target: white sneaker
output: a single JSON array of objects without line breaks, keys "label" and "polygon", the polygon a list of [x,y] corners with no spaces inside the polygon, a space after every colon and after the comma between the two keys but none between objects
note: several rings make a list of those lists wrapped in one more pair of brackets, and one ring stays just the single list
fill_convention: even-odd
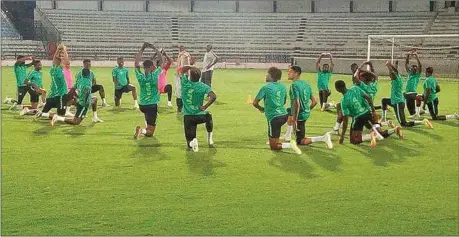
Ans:
[{"label": "white sneaker", "polygon": [[331,137],[330,132],[328,132],[324,135],[325,137],[325,143],[326,143],[328,148],[331,149],[333,148],[333,144],[331,140]]},{"label": "white sneaker", "polygon": [[172,107],[172,105],[171,101],[168,101],[167,104],[168,107]]},{"label": "white sneaker", "polygon": [[190,143],[191,149],[192,147],[193,152],[197,152],[199,151],[198,142],[198,141],[195,137]]},{"label": "white sneaker", "polygon": [[336,135],[339,135],[339,130],[336,130],[332,129],[329,133]]},{"label": "white sneaker", "polygon": [[134,107],[134,109],[139,109],[139,105],[137,104],[135,104]]},{"label": "white sneaker", "polygon": [[11,104],[11,102],[12,98],[6,97],[5,96],[4,103],[5,104]]},{"label": "white sneaker", "polygon": [[266,145],[270,145],[269,139],[266,143]]},{"label": "white sneaker", "polygon": [[459,119],[459,114],[457,113],[455,113],[453,114],[456,119]]},{"label": "white sneaker", "polygon": [[289,136],[283,135],[285,136],[281,136],[280,139],[285,141],[290,142],[291,140],[291,136]]},{"label": "white sneaker", "polygon": [[107,103],[102,103],[101,106],[104,107],[109,107],[111,106]]},{"label": "white sneaker", "polygon": [[291,148],[296,154],[301,155],[302,153],[301,149],[297,146],[297,144],[295,140],[292,140],[291,142],[290,140]]},{"label": "white sneaker", "polygon": [[45,103],[40,102],[38,106],[38,108],[41,108],[45,106]]},{"label": "white sneaker", "polygon": [[105,122],[104,121],[97,117],[96,117],[92,119],[92,122],[96,123],[100,122],[101,123]]},{"label": "white sneaker", "polygon": [[16,110],[18,104],[15,102],[9,107],[9,110]]},{"label": "white sneaker", "polygon": [[37,111],[37,112],[33,117],[34,122],[36,120],[42,116],[42,111]]},{"label": "white sneaker", "polygon": [[58,116],[56,113],[56,116],[55,114],[51,120],[51,123],[50,121],[52,128],[57,120]]},{"label": "white sneaker", "polygon": [[23,116],[30,111],[28,107],[24,107],[20,112],[19,115],[22,116]]}]

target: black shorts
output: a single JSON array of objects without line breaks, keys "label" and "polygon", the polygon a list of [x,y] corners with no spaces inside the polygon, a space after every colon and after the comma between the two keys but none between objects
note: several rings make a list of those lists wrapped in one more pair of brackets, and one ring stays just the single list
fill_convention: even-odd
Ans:
[{"label": "black shorts", "polygon": [[372,126],[373,124],[372,114],[371,113],[367,113],[365,114],[360,116],[356,118],[353,118],[351,126],[351,131],[363,131],[363,128],[366,127],[368,128]]},{"label": "black shorts", "polygon": [[288,119],[288,115],[282,115],[284,116],[279,116],[274,118],[270,121],[268,121],[268,136],[271,138],[279,138],[281,133],[281,127],[286,123]]},{"label": "black shorts", "polygon": [[145,117],[145,122],[146,120],[147,125],[154,126],[156,125],[157,113],[157,105],[155,104],[151,104],[153,105],[139,105],[139,108],[142,113],[144,113]]},{"label": "black shorts", "polygon": [[17,87],[17,102],[18,104],[22,104],[22,102],[24,98],[28,92],[29,88],[28,86],[21,86]]},{"label": "black shorts", "polygon": [[302,138],[303,140],[306,136],[305,125],[306,121],[297,121],[297,125],[296,138],[297,144],[301,144]]},{"label": "black shorts", "polygon": [[432,119],[436,119],[436,118],[438,115],[438,107],[439,101],[437,97],[436,99],[428,103],[426,103],[427,106],[429,110],[430,116],[431,114]]},{"label": "black shorts", "polygon": [[67,100],[67,96],[65,95],[63,96],[58,96],[50,98],[48,98],[47,97],[45,106],[42,111],[42,112],[46,113],[50,111],[52,108],[56,108],[57,110],[57,114],[61,116],[65,116]]},{"label": "black shorts", "polygon": [[77,109],[75,114],[75,118],[79,118],[83,119],[87,113],[89,109],[89,107],[86,107],[79,104],[77,104],[76,107]]},{"label": "black shorts", "polygon": [[96,84],[94,85],[93,85],[91,89],[91,93],[94,93],[103,89],[103,86],[101,85]]},{"label": "black shorts", "polygon": [[42,93],[37,92],[33,87],[28,87],[28,92],[30,96],[30,102],[33,103],[37,103],[39,102],[39,98],[41,94]]},{"label": "black shorts", "polygon": [[115,98],[117,99],[121,99],[123,93],[128,93],[133,90],[134,86],[130,84],[127,85],[119,89],[115,89]]}]

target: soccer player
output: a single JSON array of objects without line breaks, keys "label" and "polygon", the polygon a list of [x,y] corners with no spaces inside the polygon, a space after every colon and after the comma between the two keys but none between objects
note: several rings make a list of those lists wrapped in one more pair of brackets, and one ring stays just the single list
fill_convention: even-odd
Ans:
[{"label": "soccer player", "polygon": [[[183,66],[180,73],[181,79],[181,89],[183,104],[184,125],[185,135],[188,150],[191,149],[195,152],[199,151],[198,142],[196,135],[197,125],[204,123],[207,131],[207,140],[210,147],[214,146],[213,135],[213,122],[212,115],[207,110],[212,103],[217,99],[216,95],[209,86],[198,80],[201,78],[201,72],[198,68],[190,66]],[[208,102],[203,105],[203,101],[207,94]]]},{"label": "soccer player", "polygon": [[[365,141],[371,141],[370,145],[374,147],[376,144],[377,137],[381,137],[380,139],[389,137],[392,133],[397,133],[400,139],[403,139],[400,126],[395,127],[395,129],[381,130],[379,125],[375,123],[376,117],[377,117],[370,96],[366,94],[363,90],[358,87],[354,86],[348,89],[347,89],[344,81],[340,80],[335,82],[335,87],[337,91],[343,94],[343,97],[341,101],[341,106],[343,117],[343,130],[339,140],[339,144],[343,144],[348,124],[348,117],[353,117],[350,130],[350,142],[353,144],[359,144]],[[369,134],[362,134],[364,125],[373,129],[373,131]]]},{"label": "soccer player", "polygon": [[42,81],[42,75],[41,68],[42,70],[42,65],[40,60],[33,60],[34,69],[27,76],[25,80],[24,79],[24,84],[27,85],[29,94],[30,96],[31,106],[24,106],[19,115],[21,116],[26,115],[33,115],[37,113],[37,108],[39,107],[38,103],[41,95],[42,104],[44,104],[46,100],[46,92],[43,88]]},{"label": "soccer player", "polygon": [[160,50],[161,54],[159,56],[155,54],[152,59],[155,60],[156,57],[160,57],[163,58],[164,56],[167,62],[163,65],[160,64],[160,60],[156,60],[156,65],[158,68],[162,68],[162,71],[159,77],[158,84],[158,89],[160,93],[167,93],[168,99],[167,105],[168,107],[172,107],[171,98],[172,100],[172,87],[170,84],[166,84],[167,82],[167,73],[172,63],[172,59],[168,56],[164,50]]},{"label": "soccer player", "polygon": [[[292,149],[295,153],[300,154],[303,152],[299,149],[295,140],[291,140],[290,143],[281,143],[280,140],[281,127],[288,121],[288,115],[285,106],[287,96],[286,87],[279,82],[282,75],[282,71],[274,66],[268,69],[266,77],[266,83],[259,91],[253,102],[253,106],[263,113],[265,113],[268,123],[268,131],[269,143],[271,150],[278,151],[287,148]],[[260,106],[259,104],[261,100],[264,100],[264,107]]]},{"label": "soccer player", "polygon": [[14,100],[10,98],[6,98],[4,102],[11,103],[13,105],[9,108],[10,110],[20,108],[18,109],[22,109],[22,103],[24,98],[28,92],[28,88],[26,84],[24,84],[24,80],[26,79],[27,75],[26,71],[28,67],[32,66],[33,64],[32,62],[27,64],[26,65],[25,61],[30,60],[34,60],[34,57],[31,56],[27,57],[22,56],[18,56],[16,61],[14,65],[14,73],[16,78],[17,86],[17,99],[15,102]]},{"label": "soccer player", "polygon": [[423,123],[429,128],[433,128],[429,120],[425,119],[422,121],[411,121],[407,122],[405,116],[404,107],[405,109],[405,100],[403,96],[403,81],[401,76],[398,71],[397,67],[393,65],[390,61],[386,61],[386,65],[389,71],[389,75],[391,79],[391,98],[382,98],[382,121],[384,122],[386,121],[387,107],[390,106],[394,108],[394,112],[396,113],[396,117],[399,123],[403,127],[412,127]]},{"label": "soccer player", "polygon": [[[319,57],[316,62],[317,77],[318,83],[319,96],[320,106],[322,111],[328,110],[334,106],[333,103],[327,103],[327,98],[331,95],[331,91],[329,89],[329,83],[334,67],[333,58],[331,54],[329,53],[322,53]],[[329,56],[331,65],[327,64],[323,64],[321,69],[320,63],[321,59],[325,56]]]},{"label": "soccer player", "polygon": [[117,60],[118,67],[115,67],[112,71],[113,80],[115,87],[114,99],[115,101],[115,106],[119,107],[120,103],[123,93],[127,93],[132,92],[132,96],[134,100],[134,108],[138,110],[139,106],[137,99],[137,91],[135,86],[131,84],[130,83],[128,72],[128,69],[124,67],[124,60],[121,56]]},{"label": "soccer player", "polygon": [[181,112],[182,111],[183,103],[181,95],[182,95],[181,90],[181,68],[186,65],[191,65],[191,55],[186,51],[184,46],[182,45],[180,46],[179,47],[179,53],[177,57],[177,61],[176,82],[176,87],[175,91],[177,108],[177,112]]},{"label": "soccer player", "polygon": [[57,121],[63,122],[67,124],[74,125],[79,125],[83,120],[90,106],[92,107],[93,115],[92,122],[103,122],[97,115],[97,98],[91,96],[91,91],[93,83],[93,76],[88,68],[84,68],[82,71],[77,74],[77,79],[75,85],[71,88],[70,95],[78,92],[77,103],[76,105],[77,109],[75,114],[73,118],[67,118],[62,116],[56,115],[52,115],[51,126],[53,126]]},{"label": "soccer player", "polygon": [[314,96],[313,97],[311,86],[305,81],[300,79],[302,72],[300,66],[291,66],[288,72],[288,79],[293,81],[289,91],[290,103],[291,108],[289,109],[290,113],[288,120],[288,125],[287,132],[285,136],[286,140],[291,140],[291,132],[293,129],[296,133],[296,143],[299,145],[308,145],[314,142],[325,142],[330,149],[334,147],[331,141],[330,133],[326,133],[324,136],[312,137],[305,137],[306,131],[305,125],[310,116],[311,110],[316,106],[317,102]]},{"label": "soccer player", "polygon": [[426,79],[423,86],[424,90],[423,94],[417,97],[416,106],[416,115],[420,117],[421,101],[424,101],[424,106],[427,105],[430,114],[433,120],[447,120],[456,118],[457,120],[459,117],[459,115],[456,113],[452,115],[438,115],[438,106],[439,102],[437,94],[440,90],[440,86],[438,84],[436,79],[433,75],[433,67],[427,67],[425,73]]},{"label": "soccer player", "polygon": [[[139,105],[140,111],[145,115],[146,128],[141,130],[141,126],[137,126],[134,136],[134,139],[136,139],[142,134],[147,137],[153,136],[155,131],[156,126],[157,112],[158,110],[157,105],[160,99],[160,94],[158,88],[158,80],[162,70],[161,67],[156,67],[152,60],[144,60],[143,65],[144,73],[141,72],[140,66],[140,62],[143,53],[146,48],[149,47],[156,51],[156,55],[161,55],[160,51],[151,44],[149,43],[144,43],[139,52],[136,56],[135,65],[135,69],[136,77],[138,81],[140,88],[140,100]],[[163,60],[161,56],[159,58],[159,65],[163,65]]]},{"label": "soccer player", "polygon": [[214,65],[218,62],[219,58],[215,53],[214,54],[213,48],[210,44],[206,46],[206,51],[207,51],[204,56],[203,65],[203,67],[201,81],[202,82],[211,87],[213,71],[214,69]]},{"label": "soccer player", "polygon": [[[104,107],[108,107],[109,106],[106,101],[105,97],[105,93],[103,85],[97,84],[94,72],[89,69],[91,68],[91,61],[90,59],[86,59],[84,60],[83,61],[83,69],[87,69],[90,70],[90,73],[91,80],[93,84],[92,85],[91,89],[91,93],[94,93],[98,91],[102,101],[102,104],[100,104]],[[81,73],[82,73],[82,71],[78,72]]]},{"label": "soccer player", "polygon": [[[406,56],[405,67],[407,74],[407,82],[404,96],[406,100],[406,105],[408,109],[409,114],[412,116],[416,114],[416,105],[417,87],[421,77],[422,67],[421,63],[417,54],[416,51],[409,51]],[[417,65],[414,64],[409,67],[409,59],[411,55],[416,58],[417,64]]]}]

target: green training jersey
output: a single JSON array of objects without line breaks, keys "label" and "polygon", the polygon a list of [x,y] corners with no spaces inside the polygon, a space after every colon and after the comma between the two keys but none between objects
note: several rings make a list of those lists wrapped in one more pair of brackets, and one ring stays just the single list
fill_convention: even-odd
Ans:
[{"label": "green training jersey", "polygon": [[26,80],[27,73],[26,73],[28,65],[27,67],[27,65],[22,63],[23,64],[15,64],[14,67],[14,73],[16,78],[17,86],[18,87],[22,86],[26,86],[24,83],[25,78]]},{"label": "green training jersey", "polygon": [[[77,88],[76,85],[77,85],[79,80],[83,78],[82,71],[79,71],[76,76],[76,81],[74,85],[73,84],[73,88]],[[93,82],[93,81],[95,77],[93,72],[91,71],[90,70],[90,74],[88,78],[84,78],[86,79],[85,80],[89,79],[89,80],[91,83],[92,86]]]},{"label": "green training jersey", "polygon": [[260,89],[256,97],[256,99],[260,100],[264,99],[264,112],[267,119],[269,121],[276,117],[287,115],[287,112],[285,107],[286,97],[286,87],[278,82],[268,82]]},{"label": "green training jersey", "polygon": [[122,88],[128,84],[128,69],[127,69],[123,67],[115,67],[112,71],[112,76],[115,77],[118,82],[119,83],[115,83],[115,89],[120,89]]},{"label": "green training jersey", "polygon": [[411,92],[417,92],[417,87],[421,77],[421,73],[415,72],[417,73],[413,73],[409,72],[407,74],[407,82],[405,91],[408,93]]},{"label": "green training jersey", "polygon": [[371,108],[370,107],[367,101],[365,100],[364,95],[366,94],[363,90],[356,86],[353,86],[347,90],[341,100],[341,104],[342,114],[345,116],[349,116],[355,118],[356,118],[365,114],[369,113]]},{"label": "green training jersey", "polygon": [[332,71],[323,72],[323,71],[319,69],[317,76],[318,84],[318,90],[329,90],[329,81],[331,77],[332,73]]},{"label": "green training jersey", "polygon": [[437,98],[437,93],[436,89],[437,85],[437,79],[432,76],[428,76],[425,81],[423,86],[424,90],[424,95],[426,95],[426,91],[429,87],[431,90],[429,97],[428,99],[424,102],[429,103],[433,101]]},{"label": "green training jersey", "polygon": [[211,88],[207,85],[201,82],[193,82],[189,80],[187,75],[185,74],[180,77],[181,83],[181,93],[183,104],[183,115],[203,115],[207,113],[199,108],[203,105],[203,102],[205,95],[211,92]]},{"label": "green training jersey", "polygon": [[63,68],[61,65],[57,66],[57,67],[53,65],[51,69],[50,68],[51,82],[51,88],[49,93],[46,98],[52,98],[58,96],[62,96],[66,95],[68,91],[65,79],[64,77]]},{"label": "green training jersey", "polygon": [[31,83],[35,85],[40,88],[43,88],[42,79],[42,72],[40,71],[33,70],[28,74],[27,78],[29,81]]},{"label": "green training jersey", "polygon": [[92,79],[90,74],[88,77],[84,77],[80,71],[77,75],[77,80],[74,86],[73,87],[77,89],[78,93],[78,102],[81,106],[85,107],[89,107],[91,103],[91,99]]},{"label": "green training jersey", "polygon": [[305,81],[299,79],[299,80],[294,81],[291,86],[289,91],[289,95],[291,102],[290,106],[293,111],[293,107],[295,100],[299,100],[299,109],[297,121],[303,121],[307,120],[310,116],[310,100],[313,94],[312,95],[312,90],[310,85]]},{"label": "green training jersey", "polygon": [[377,81],[373,81],[375,82],[371,82],[368,84],[361,82],[360,84],[356,85],[365,92],[365,93],[369,95],[373,103],[376,94],[377,92]]},{"label": "green training jersey", "polygon": [[395,80],[391,80],[391,104],[394,105],[400,103],[404,103],[405,101],[405,99],[403,95],[403,81],[401,76],[397,72],[396,77],[396,79]]},{"label": "green training jersey", "polygon": [[151,105],[156,104],[159,102],[160,98],[160,94],[158,90],[158,80],[159,76],[161,73],[162,69],[158,68],[150,73],[149,74],[145,74],[141,72],[140,67],[135,68],[136,78],[137,78],[140,88],[140,94],[139,105]]}]

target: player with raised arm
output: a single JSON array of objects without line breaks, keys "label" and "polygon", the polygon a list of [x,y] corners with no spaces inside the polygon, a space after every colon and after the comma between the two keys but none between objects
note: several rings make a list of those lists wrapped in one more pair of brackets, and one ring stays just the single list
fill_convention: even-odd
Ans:
[{"label": "player with raised arm", "polygon": [[[172,59],[168,56],[164,50],[160,50],[161,55],[157,55],[155,54],[152,58],[153,61],[154,59],[156,63],[158,68],[162,68],[162,71],[159,77],[158,86],[159,92],[162,93],[167,93],[168,99],[167,105],[168,107],[172,107],[172,101],[171,103],[172,97],[172,86],[169,84],[167,84],[167,74],[169,69],[172,64]],[[165,64],[161,65],[160,63],[161,63],[159,59],[155,59],[159,57],[164,61],[164,57],[166,60]]]},{"label": "player with raised arm", "polygon": [[420,110],[421,102],[424,101],[424,106],[427,105],[430,114],[433,120],[440,120],[459,119],[459,115],[456,113],[452,115],[438,115],[438,106],[439,102],[437,94],[440,92],[440,87],[436,79],[433,75],[433,67],[427,67],[425,73],[426,79],[423,86],[424,90],[422,95],[417,96],[416,105],[416,115],[420,117]]},{"label": "player with raised arm", "polygon": [[397,67],[393,65],[390,61],[386,61],[386,65],[389,71],[389,75],[391,79],[391,98],[382,98],[382,116],[381,120],[384,122],[386,121],[387,107],[389,106],[393,107],[397,119],[399,123],[402,127],[412,127],[423,123],[429,128],[433,128],[429,120],[425,119],[422,121],[411,121],[407,122],[405,116],[404,107],[405,109],[405,100],[403,96],[403,81],[401,76],[398,71]]},{"label": "player with raised arm", "polygon": [[[259,91],[253,102],[253,106],[261,112],[265,114],[268,124],[268,131],[269,143],[271,150],[275,150],[277,151],[288,148],[292,149],[295,153],[300,154],[303,152],[299,149],[295,140],[291,140],[290,143],[281,143],[280,140],[281,127],[288,121],[288,114],[285,105],[287,97],[286,87],[279,82],[282,75],[282,71],[274,66],[268,69],[266,77],[266,83]],[[261,100],[264,100],[264,107],[260,106],[259,104]]]},{"label": "player with raised arm", "polygon": [[127,93],[132,92],[132,96],[134,101],[134,108],[138,110],[139,106],[137,99],[137,90],[135,86],[131,84],[130,83],[129,77],[129,73],[128,69],[124,67],[124,60],[121,56],[117,60],[117,62],[118,66],[113,69],[112,72],[113,81],[115,86],[114,98],[115,102],[115,106],[118,107],[120,106],[120,103],[123,93]]},{"label": "player with raised arm", "polygon": [[[184,124],[185,136],[187,144],[187,148],[191,149],[195,152],[199,151],[198,142],[196,135],[197,125],[204,123],[207,131],[207,139],[209,146],[214,146],[213,135],[213,122],[212,115],[207,110],[210,105],[217,99],[216,95],[209,86],[198,80],[201,78],[201,73],[198,68],[190,66],[183,66],[180,72],[181,82],[181,89],[183,104]],[[206,104],[202,105],[206,94],[209,99]]]},{"label": "player with raised arm", "polygon": [[211,87],[213,72],[215,64],[219,61],[219,57],[214,53],[213,48],[210,44],[206,46],[206,52],[204,56],[202,73],[201,82],[202,82]]},{"label": "player with raised arm", "polygon": [[308,145],[314,142],[325,142],[330,150],[333,146],[329,132],[322,136],[312,137],[306,137],[306,122],[309,118],[312,109],[316,106],[317,102],[312,92],[311,86],[305,81],[300,79],[302,72],[300,66],[291,66],[288,72],[288,79],[293,81],[289,91],[290,103],[290,114],[288,118],[288,125],[287,132],[285,136],[285,140],[291,140],[291,131],[294,130],[296,134],[296,141],[297,145]]},{"label": "player with raised arm", "polygon": [[[147,137],[153,137],[156,127],[156,123],[158,111],[157,105],[160,99],[160,94],[158,88],[158,80],[162,70],[161,67],[156,67],[154,62],[151,60],[145,60],[143,63],[144,74],[141,70],[140,63],[144,50],[148,47],[152,48],[156,53],[157,55],[161,55],[160,51],[155,47],[151,44],[145,42],[136,56],[135,65],[135,69],[136,77],[138,81],[140,90],[140,98],[139,105],[140,111],[144,114],[146,126],[146,128],[141,130],[141,126],[137,126],[134,136],[134,139],[138,139],[139,135],[143,135]],[[162,57],[159,57],[159,65],[163,65],[163,61]]]},{"label": "player with raised arm", "polygon": [[[406,56],[405,67],[407,75],[407,82],[404,96],[406,100],[406,105],[408,109],[410,116],[414,116],[416,113],[416,105],[417,87],[420,81],[422,70],[422,65],[416,52],[417,51],[409,51]],[[416,57],[415,58],[417,62],[417,65],[414,64],[409,67],[409,62],[410,56]]]},{"label": "player with raised arm", "polygon": [[27,64],[25,63],[28,59],[33,61],[34,57],[30,56],[26,57],[22,56],[18,56],[13,68],[16,79],[17,89],[17,100],[12,99],[7,97],[4,102],[7,103],[12,103],[12,104],[9,109],[11,110],[16,109],[22,109],[22,103],[24,98],[28,92],[28,88],[24,81],[26,79],[27,75],[27,68],[32,66],[34,62],[31,62]]},{"label": "player with raised arm", "polygon": [[180,44],[179,49],[179,53],[177,57],[177,61],[176,82],[176,87],[175,91],[177,108],[177,112],[182,112],[183,103],[181,95],[182,95],[181,90],[181,68],[186,65],[191,65],[191,55],[186,51],[184,46]]},{"label": "player with raised arm", "polygon": [[[28,92],[30,96],[31,106],[23,106],[23,108],[19,114],[20,116],[27,115],[33,115],[37,113],[37,108],[42,107],[46,100],[46,92],[43,88],[42,79],[42,75],[41,68],[42,70],[42,65],[40,60],[33,60],[34,69],[27,76],[25,80],[24,79],[24,83],[28,88]],[[41,106],[38,105],[41,96]]]},{"label": "player with raised arm", "polygon": [[[318,84],[319,98],[321,111],[323,111],[331,109],[335,105],[332,103],[327,103],[327,99],[331,94],[331,92],[329,88],[329,83],[334,67],[333,58],[331,54],[332,53],[322,53],[318,58],[316,62],[316,67]],[[329,56],[330,60],[330,65],[328,64],[323,64],[321,69],[320,63],[321,59],[325,56]]]},{"label": "player with raised arm", "polygon": [[[102,102],[101,104],[103,107],[107,107],[109,106],[106,101],[105,96],[105,91],[103,85],[97,84],[96,78],[94,72],[89,69],[91,69],[91,61],[90,59],[87,59],[83,60],[83,69],[87,69],[90,70],[90,74],[91,80],[92,82],[91,93],[99,92]],[[78,72],[81,73],[82,73],[82,71]]]},{"label": "player with raised arm", "polygon": [[[395,129],[381,130],[379,124],[376,123],[377,118],[373,104],[369,95],[366,94],[363,90],[358,87],[354,86],[348,89],[347,89],[344,81],[340,80],[335,82],[335,87],[337,91],[343,94],[343,97],[341,101],[341,106],[343,117],[343,129],[338,143],[343,144],[345,135],[348,125],[348,117],[352,117],[352,121],[350,131],[350,142],[353,144],[359,144],[365,141],[371,141],[370,145],[374,147],[376,144],[377,137],[385,138],[396,132],[400,139],[403,139],[400,126],[395,127]],[[373,131],[369,134],[363,134],[363,127],[368,125],[372,127]]]},{"label": "player with raised arm", "polygon": [[93,115],[92,121],[95,123],[100,122],[104,122],[97,116],[97,98],[92,96],[93,77],[89,68],[85,68],[77,74],[77,79],[70,91],[69,94],[73,95],[77,94],[77,101],[76,105],[77,109],[75,114],[73,118],[68,118],[58,115],[53,115],[51,122],[51,127],[57,122],[63,122],[67,124],[74,125],[78,125],[82,122],[88,111],[90,106],[92,107]]}]

